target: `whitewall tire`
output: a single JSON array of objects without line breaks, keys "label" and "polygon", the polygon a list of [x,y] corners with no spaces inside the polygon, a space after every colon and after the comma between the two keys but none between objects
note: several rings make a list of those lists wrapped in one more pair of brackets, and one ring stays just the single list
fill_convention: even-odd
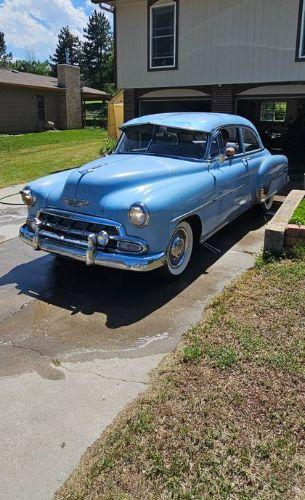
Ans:
[{"label": "whitewall tire", "polygon": [[272,208],[274,201],[274,196],[270,196],[270,197],[266,199],[263,203],[260,204],[261,209],[263,212],[264,213],[268,212]]},{"label": "whitewall tire", "polygon": [[163,270],[166,276],[173,279],[180,277],[187,268],[190,262],[193,251],[194,243],[194,237],[192,227],[188,222],[185,221],[178,224],[173,233],[170,239],[166,254],[166,263]]}]

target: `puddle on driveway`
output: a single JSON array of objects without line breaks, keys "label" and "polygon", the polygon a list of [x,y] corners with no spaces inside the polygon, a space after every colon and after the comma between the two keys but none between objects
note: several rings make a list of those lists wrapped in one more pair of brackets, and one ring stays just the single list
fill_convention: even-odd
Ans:
[{"label": "puddle on driveway", "polygon": [[43,377],[54,379],[62,377],[63,373],[52,364],[52,360],[67,362],[89,361],[98,358],[126,358],[139,357],[166,352],[174,346],[180,333],[190,326],[194,318],[194,308],[199,306],[191,297],[184,297],[183,290],[188,286],[188,282],[179,282],[165,285],[153,276],[143,275],[131,276],[127,273],[88,269],[73,263],[63,264],[53,264],[52,287],[39,293],[39,300],[33,301],[1,324],[0,345],[0,376],[11,376],[36,370]]}]

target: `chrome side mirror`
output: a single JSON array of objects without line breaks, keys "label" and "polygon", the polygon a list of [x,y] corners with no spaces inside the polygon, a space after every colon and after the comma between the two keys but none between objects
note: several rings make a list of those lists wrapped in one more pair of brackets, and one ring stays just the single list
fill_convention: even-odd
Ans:
[{"label": "chrome side mirror", "polygon": [[236,152],[234,147],[230,147],[226,149],[226,157],[228,158],[232,158],[235,154]]}]

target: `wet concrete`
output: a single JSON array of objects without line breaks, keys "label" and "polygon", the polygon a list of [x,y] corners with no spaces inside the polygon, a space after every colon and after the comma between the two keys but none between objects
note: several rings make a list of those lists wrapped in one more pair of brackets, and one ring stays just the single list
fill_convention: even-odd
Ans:
[{"label": "wet concrete", "polygon": [[2,243],[16,237],[19,231],[19,227],[23,224],[26,218],[26,207],[22,205],[22,201],[19,192],[25,186],[22,184],[0,189],[0,243]]},{"label": "wet concrete", "polygon": [[175,347],[183,332],[200,320],[205,304],[227,284],[253,264],[256,255],[262,247],[265,218],[253,209],[208,241],[221,252],[215,253],[202,246],[196,255],[191,268],[182,280],[165,285],[157,273],[135,274],[98,268],[90,268],[74,262],[58,262],[52,256],[33,251],[16,239],[0,245],[0,397],[1,441],[4,445],[0,459],[0,498],[40,499],[49,498],[78,462],[81,455],[123,407],[146,387],[151,369],[157,365],[164,355]]}]

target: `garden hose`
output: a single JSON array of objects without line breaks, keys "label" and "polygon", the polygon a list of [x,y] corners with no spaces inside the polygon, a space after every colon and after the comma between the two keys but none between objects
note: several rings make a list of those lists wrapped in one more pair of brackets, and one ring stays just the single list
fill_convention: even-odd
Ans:
[{"label": "garden hose", "polygon": [[2,201],[3,200],[4,200],[11,197],[15,196],[20,193],[18,192],[12,194],[4,196],[5,197],[0,198],[0,204],[4,205],[15,206],[25,206],[24,203],[13,203]]}]

